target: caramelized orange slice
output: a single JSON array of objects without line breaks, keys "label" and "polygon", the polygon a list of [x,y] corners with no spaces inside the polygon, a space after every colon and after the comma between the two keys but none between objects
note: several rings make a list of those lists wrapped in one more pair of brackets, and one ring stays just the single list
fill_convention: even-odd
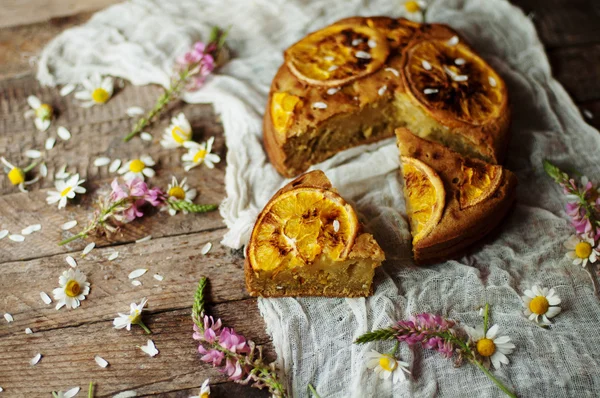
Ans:
[{"label": "caramelized orange slice", "polygon": [[402,163],[402,169],[404,180],[404,194],[406,202],[406,208],[414,244],[428,235],[439,222],[441,218],[445,204],[445,192],[443,183],[437,173],[426,164],[417,159],[405,156],[401,157]]},{"label": "caramelized orange slice", "polygon": [[423,41],[417,44],[409,50],[405,66],[405,73],[407,84],[413,96],[426,107],[434,111],[447,112],[449,117],[471,124],[480,125],[500,116],[502,105],[506,100],[504,82],[484,60],[475,54],[455,37],[447,41],[441,40],[433,40]]},{"label": "caramelized orange slice", "polygon": [[312,85],[331,86],[338,86],[374,72],[383,66],[389,53],[389,50],[385,36],[378,31],[367,26],[350,24],[339,24],[330,26],[308,35],[303,39],[292,46],[285,52],[286,63],[292,73],[300,79]]},{"label": "caramelized orange slice", "polygon": [[294,119],[295,108],[303,106],[303,102],[300,97],[283,92],[278,92],[273,94],[271,102],[271,115],[273,124],[276,130],[280,133],[285,132],[291,125]]},{"label": "caramelized orange slice", "polygon": [[502,172],[503,170],[501,166],[478,163],[468,164],[466,161],[461,166],[463,177],[459,187],[459,200],[461,209],[467,208],[475,205],[487,199],[492,196],[499,186],[502,180]]},{"label": "caramelized orange slice", "polygon": [[248,254],[251,266],[256,270],[273,271],[280,269],[301,267],[311,263],[323,256],[335,261],[345,259],[352,248],[359,226],[356,214],[351,206],[346,203],[343,198],[336,193],[319,188],[304,187],[290,190],[273,199],[265,208],[259,217],[252,233],[248,249]]}]

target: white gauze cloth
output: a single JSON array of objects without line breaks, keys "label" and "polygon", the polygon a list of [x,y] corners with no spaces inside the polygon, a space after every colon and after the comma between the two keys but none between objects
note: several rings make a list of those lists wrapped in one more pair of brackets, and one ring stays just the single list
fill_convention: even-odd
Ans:
[{"label": "white gauze cloth", "polygon": [[[477,311],[486,301],[492,305],[492,321],[517,344],[509,364],[494,373],[521,397],[588,397],[600,395],[600,352],[600,307],[585,271],[564,258],[563,243],[573,231],[563,210],[564,198],[560,188],[543,173],[542,160],[547,157],[559,164],[571,166],[594,179],[599,178],[600,134],[582,121],[580,113],[560,84],[552,78],[548,61],[531,21],[519,10],[503,0],[441,0],[431,3],[427,19],[452,25],[493,65],[508,84],[513,111],[512,136],[506,167],[518,174],[519,183],[516,207],[496,233],[482,241],[470,255],[433,266],[420,268],[413,265],[410,253],[410,238],[397,170],[399,156],[392,140],[348,150],[313,168],[323,169],[342,195],[354,203],[368,231],[372,232],[386,253],[387,261],[376,271],[374,296],[365,299],[291,298],[258,300],[289,389],[296,397],[308,396],[307,383],[312,383],[322,397],[386,397],[397,396],[494,397],[503,395],[474,365],[466,364],[458,368],[435,352],[401,346],[399,355],[411,364],[412,377],[393,386],[391,379],[381,381],[365,365],[365,353],[372,349],[387,351],[393,347],[391,342],[359,346],[351,343],[364,332],[383,327],[417,312],[433,312],[475,327],[482,321]],[[223,123],[227,146],[226,187],[227,197],[220,210],[229,229],[222,243],[235,249],[245,245],[258,212],[284,182],[267,160],[262,143],[261,121],[271,80],[282,63],[282,51],[307,33],[344,17],[355,15],[399,15],[401,2],[384,0],[309,1],[295,0],[212,0],[190,1],[133,0],[96,13],[85,25],[65,31],[50,43],[41,54],[38,77],[42,84],[53,85],[78,81],[94,72],[122,77],[138,85],[154,83],[167,86],[174,58],[208,33],[211,25],[232,26],[228,42],[235,56],[198,91],[184,95],[185,102],[213,104]],[[562,299],[562,311],[549,331],[535,326],[522,315],[521,294],[534,284],[555,288]]]}]

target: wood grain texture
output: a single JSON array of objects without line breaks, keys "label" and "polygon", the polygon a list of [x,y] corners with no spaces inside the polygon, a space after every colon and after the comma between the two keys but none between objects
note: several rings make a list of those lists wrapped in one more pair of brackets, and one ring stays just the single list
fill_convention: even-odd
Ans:
[{"label": "wood grain texture", "polygon": [[79,14],[80,13],[98,10],[121,1],[122,0],[88,0],[84,1],[72,0],[3,0],[0,4],[0,28],[22,25],[26,25],[38,22],[48,21],[53,18]]},{"label": "wood grain texture", "polygon": [[[191,335],[190,313],[193,295],[200,275],[209,277],[208,311],[256,342],[266,344],[266,356],[273,359],[274,353],[254,299],[245,292],[241,255],[219,245],[225,229],[218,213],[171,217],[163,213],[129,224],[112,239],[94,238],[98,245],[84,260],[78,255],[87,242],[78,241],[62,249],[55,243],[84,227],[96,195],[114,178],[105,167],[93,167],[93,160],[101,155],[126,160],[146,153],[158,160],[157,175],[150,183],[165,187],[173,173],[180,178],[186,175],[191,185],[199,189],[198,203],[216,203],[224,198],[224,161],[212,172],[197,168],[185,175],[180,166],[181,151],[164,150],[157,143],[170,117],[181,110],[191,120],[197,141],[216,135],[215,149],[224,159],[225,151],[222,129],[210,106],[177,104],[167,112],[166,117],[148,130],[155,137],[152,144],[136,139],[124,146],[120,140],[136,121],[126,116],[125,109],[134,105],[149,109],[162,89],[155,86],[139,87],[123,84],[107,104],[89,109],[80,108],[73,96],[61,97],[56,89],[40,87],[34,78],[35,58],[47,42],[65,29],[85,22],[94,10],[117,0],[5,0],[0,3],[0,154],[21,165],[29,161],[22,154],[29,149],[42,149],[46,138],[56,135],[56,128],[62,124],[74,135],[69,142],[60,141],[44,156],[51,175],[65,163],[85,178],[89,194],[60,211],[45,203],[46,193],[55,185],[51,176],[37,183],[28,194],[19,193],[0,173],[0,228],[16,232],[31,224],[42,223],[42,230],[27,237],[24,243],[0,240],[0,313],[11,312],[15,321],[9,324],[0,318],[0,383],[7,397],[49,396],[50,392],[80,386],[82,397],[89,381],[97,383],[96,397],[107,397],[124,390],[134,390],[141,396],[184,398],[198,394],[200,384],[210,376],[214,397],[268,397],[267,393],[229,382],[219,372],[201,362]],[[600,2],[593,0],[511,0],[530,15],[547,50],[554,73],[580,106],[593,114],[585,121],[600,128],[600,67]],[[64,260],[68,253],[74,256],[92,284],[90,294],[77,310],[59,310],[42,302],[38,292],[43,291],[51,295],[60,274],[69,267]],[[112,328],[112,318],[143,297],[149,297],[148,311],[144,319],[160,352],[156,358],[149,358],[136,347],[146,343],[147,337],[139,327],[129,332]],[[36,131],[31,120],[25,120],[22,115],[27,109],[26,96],[33,94],[55,107],[57,119],[46,133]],[[134,287],[126,276],[136,268],[148,268],[148,272],[139,278],[143,286]],[[80,224],[68,232],[62,232],[59,227],[73,218]],[[100,355],[111,363],[106,370],[94,363],[94,355]],[[28,360],[39,352],[45,355],[38,365],[31,367]],[[199,252],[206,241],[214,244],[206,257]],[[153,241],[137,244],[131,242],[146,235],[153,235]],[[107,258],[114,250],[120,253],[116,260],[108,262]],[[29,326],[35,333],[27,336],[23,330]],[[153,274],[163,275],[164,281],[154,280]]]}]

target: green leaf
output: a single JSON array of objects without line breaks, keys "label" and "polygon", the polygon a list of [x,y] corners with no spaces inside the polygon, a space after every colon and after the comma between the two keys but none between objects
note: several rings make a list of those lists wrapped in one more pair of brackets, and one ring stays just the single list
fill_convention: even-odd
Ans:
[{"label": "green leaf", "polygon": [[557,182],[560,182],[564,180],[564,173],[556,166],[546,159],[544,159],[543,162],[543,167],[546,173]]},{"label": "green leaf", "polygon": [[204,291],[206,287],[207,283],[207,277],[201,277],[199,281],[198,286],[196,292],[194,296],[194,301],[192,311],[192,318],[195,324],[202,330],[204,326],[202,320],[205,308],[205,304]]},{"label": "green leaf", "polygon": [[360,336],[355,340],[354,344],[363,344],[374,341],[391,340],[395,338],[397,331],[391,328],[387,328],[385,329],[380,329],[370,332],[368,332]]}]

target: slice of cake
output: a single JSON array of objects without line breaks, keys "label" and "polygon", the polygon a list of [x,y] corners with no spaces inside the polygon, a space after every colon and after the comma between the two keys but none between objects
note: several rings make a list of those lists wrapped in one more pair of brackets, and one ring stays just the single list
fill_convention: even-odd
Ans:
[{"label": "slice of cake", "polygon": [[441,143],[458,152],[493,163],[501,163],[506,148],[510,116],[506,86],[498,74],[450,27],[438,24],[420,24],[401,19],[381,17],[354,17],[342,20],[308,35],[287,49],[284,54],[285,61],[273,79],[263,122],[264,145],[272,165],[284,176],[292,177],[345,149],[392,137],[396,127],[407,127],[418,136]]},{"label": "slice of cake", "polygon": [[396,129],[397,143],[401,154],[402,172],[407,214],[413,238],[413,251],[415,262],[422,264],[442,261],[462,253],[467,247],[487,234],[499,224],[508,212],[515,198],[517,181],[513,173],[498,165],[491,165],[480,160],[467,158],[435,142],[428,141],[414,135],[407,128]]},{"label": "slice of cake", "polygon": [[278,191],[268,203],[258,217],[246,250],[245,272],[247,289],[252,296],[274,297],[289,296],[365,297],[372,294],[372,283],[375,269],[385,258],[383,252],[371,234],[362,233],[355,211],[335,190],[323,172],[314,171],[301,176]]}]

